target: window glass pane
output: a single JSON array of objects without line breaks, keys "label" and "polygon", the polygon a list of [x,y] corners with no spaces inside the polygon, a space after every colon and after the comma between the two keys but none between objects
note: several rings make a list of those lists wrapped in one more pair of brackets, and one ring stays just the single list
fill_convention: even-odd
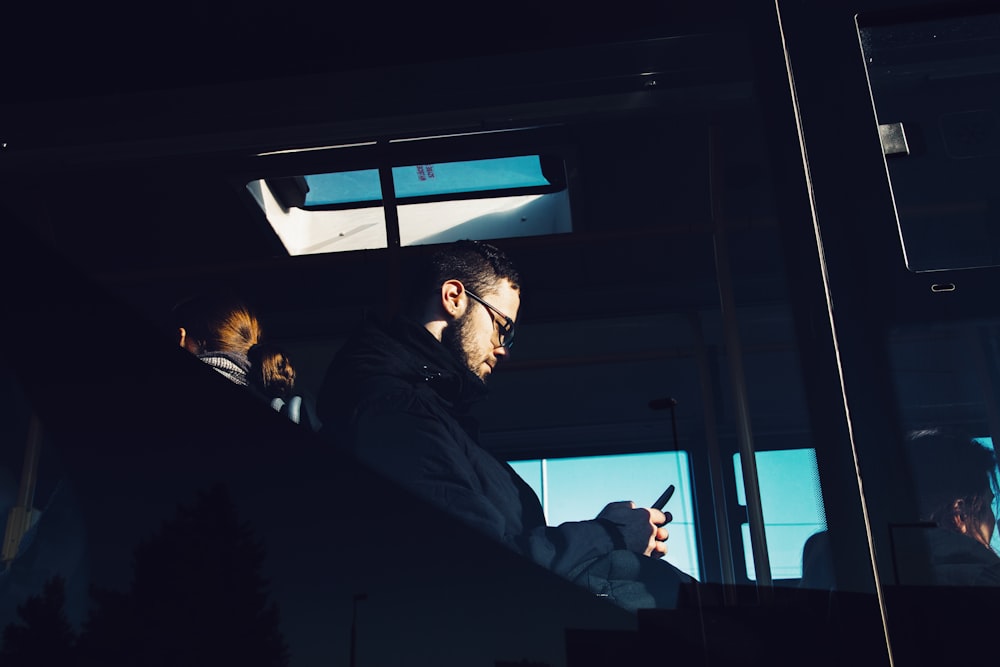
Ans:
[{"label": "window glass pane", "polygon": [[387,247],[384,210],[380,207],[337,211],[304,211],[292,208],[287,216],[272,220],[272,225],[290,255],[302,255]]},{"label": "window glass pane", "polygon": [[381,186],[377,168],[366,170],[308,175],[304,177],[309,188],[305,198],[305,206],[318,206],[356,202],[379,201],[382,197]]},{"label": "window glass pane", "polygon": [[536,459],[535,460],[513,461],[509,462],[512,467],[515,471],[532,489],[539,498],[544,508],[545,502],[543,469],[544,464],[542,460]]},{"label": "window glass pane", "polygon": [[1000,13],[866,26],[861,16],[859,30],[902,242],[908,268],[914,271],[991,266],[1000,264],[1000,242],[996,222],[1000,214],[1000,199],[995,195],[1000,151]]},{"label": "window glass pane", "polygon": [[911,487],[899,490],[909,506],[898,512],[901,518],[892,526],[895,551],[893,561],[896,579],[903,585],[996,585],[1000,580],[1000,542],[995,525],[998,510],[997,467],[990,457],[1000,417],[996,396],[1000,382],[1000,323],[994,321],[971,321],[902,327],[890,334],[890,357],[901,421],[900,470]]},{"label": "window glass pane", "polygon": [[[992,437],[978,437],[973,439],[979,444],[996,454]],[[990,545],[993,551],[1000,553],[1000,530],[994,530],[991,538]],[[1000,466],[994,468],[996,477],[1000,480]],[[996,492],[1000,490],[993,490]]]},{"label": "window glass pane", "polygon": [[666,559],[679,569],[697,578],[700,574],[689,463],[687,451],[549,459],[545,460],[544,505],[549,524],[556,525],[569,521],[593,519],[611,501],[632,500],[639,506],[650,506],[669,484],[674,484],[677,490],[665,509],[673,515]]},{"label": "window glass pane", "polygon": [[315,211],[294,207],[282,207],[264,180],[250,182],[247,187],[263,210],[268,221],[290,255],[303,255],[366,249],[384,248],[388,246],[384,208],[378,207],[328,211]]},{"label": "window glass pane", "polygon": [[[756,452],[756,457],[761,499],[765,525],[765,535],[773,579],[798,579],[802,573],[802,550],[807,537],[827,528],[815,454],[813,448]],[[749,523],[742,523],[745,562],[749,579],[757,580],[750,539]],[[738,499],[741,506],[746,504],[740,453],[733,456]]]},{"label": "window glass pane", "polygon": [[503,158],[394,167],[392,171],[395,193],[398,198],[485,191],[503,189],[544,186],[551,184],[543,175],[539,155]]},{"label": "window glass pane", "polygon": [[567,192],[563,191],[558,193],[423,203],[403,205],[398,208],[401,244],[405,246],[448,242],[461,239],[492,239],[566,233],[572,230]]}]

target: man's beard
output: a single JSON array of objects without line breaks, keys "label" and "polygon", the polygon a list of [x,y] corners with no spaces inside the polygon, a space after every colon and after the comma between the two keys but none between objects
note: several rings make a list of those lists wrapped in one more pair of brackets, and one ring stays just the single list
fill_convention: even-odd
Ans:
[{"label": "man's beard", "polygon": [[442,330],[442,342],[460,361],[464,366],[485,383],[486,379],[479,374],[478,370],[479,364],[474,361],[470,350],[474,350],[472,324],[469,309]]}]

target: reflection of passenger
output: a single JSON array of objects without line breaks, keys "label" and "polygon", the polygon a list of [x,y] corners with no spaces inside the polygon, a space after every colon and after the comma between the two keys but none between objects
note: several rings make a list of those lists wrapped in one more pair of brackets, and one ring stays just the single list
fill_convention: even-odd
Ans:
[{"label": "reflection of passenger", "polygon": [[[901,550],[895,554],[897,564],[905,566],[921,554],[907,552],[915,545],[903,540],[905,530],[918,532],[922,552],[926,554],[930,582],[942,585],[1000,585],[1000,559],[990,545],[996,521],[992,505],[997,484],[996,460],[993,452],[969,438],[931,429],[911,432],[907,439],[906,457],[918,499],[919,519],[927,525],[906,524],[894,526],[898,541],[894,548]],[[802,561],[803,571],[800,585],[804,588],[831,589],[835,587],[830,534],[826,530],[811,536],[804,545]],[[909,583],[910,571],[904,566],[903,583]]]},{"label": "reflection of passenger", "polygon": [[510,467],[479,446],[476,427],[468,408],[486,396],[486,382],[508,352],[520,303],[519,275],[507,258],[491,245],[468,241],[441,248],[409,285],[412,290],[406,313],[385,327],[369,323],[343,348],[331,365],[318,400],[325,432],[340,438],[363,461],[481,531],[540,564],[628,608],[676,605],[679,583],[687,577],[659,558],[666,552],[666,516],[657,509],[636,508],[632,502],[611,503],[595,519],[547,527],[538,498]]},{"label": "reflection of passenger", "polygon": [[0,555],[0,632],[18,618],[18,608],[31,596],[38,595],[51,578],[60,577],[65,580],[65,611],[70,622],[76,626],[82,621],[88,604],[89,568],[87,539],[78,496],[64,460],[55,446],[63,436],[45,432],[41,420],[31,415],[29,402],[6,369],[0,369],[0,412],[3,416],[0,426],[0,530],[4,530],[4,543]]},{"label": "reflection of passenger", "polygon": [[925,533],[933,580],[937,583],[947,585],[1000,584],[1000,559],[990,546],[997,519],[993,510],[994,492],[997,488],[996,459],[992,451],[970,439],[931,430],[915,432],[909,437],[908,454],[911,472],[920,503],[920,518],[937,525]]},{"label": "reflection of passenger", "polygon": [[829,532],[824,530],[811,535],[803,545],[802,562],[802,573],[799,587],[812,589],[829,590],[836,588]]}]

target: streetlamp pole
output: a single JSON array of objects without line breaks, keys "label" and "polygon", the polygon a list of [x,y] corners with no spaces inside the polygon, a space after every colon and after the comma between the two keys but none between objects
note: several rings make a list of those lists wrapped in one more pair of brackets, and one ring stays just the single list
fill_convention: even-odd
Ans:
[{"label": "streetlamp pole", "polygon": [[357,602],[367,599],[367,594],[354,594],[352,604],[352,619],[350,641],[350,658],[349,663],[350,667],[356,667],[356,654],[357,632]]}]

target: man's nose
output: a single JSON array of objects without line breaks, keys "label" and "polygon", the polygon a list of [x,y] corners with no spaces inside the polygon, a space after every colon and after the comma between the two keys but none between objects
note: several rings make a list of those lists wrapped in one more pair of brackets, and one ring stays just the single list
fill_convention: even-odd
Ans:
[{"label": "man's nose", "polygon": [[494,356],[499,359],[507,356],[508,352],[507,348],[506,348],[501,345],[497,345],[494,350]]}]

